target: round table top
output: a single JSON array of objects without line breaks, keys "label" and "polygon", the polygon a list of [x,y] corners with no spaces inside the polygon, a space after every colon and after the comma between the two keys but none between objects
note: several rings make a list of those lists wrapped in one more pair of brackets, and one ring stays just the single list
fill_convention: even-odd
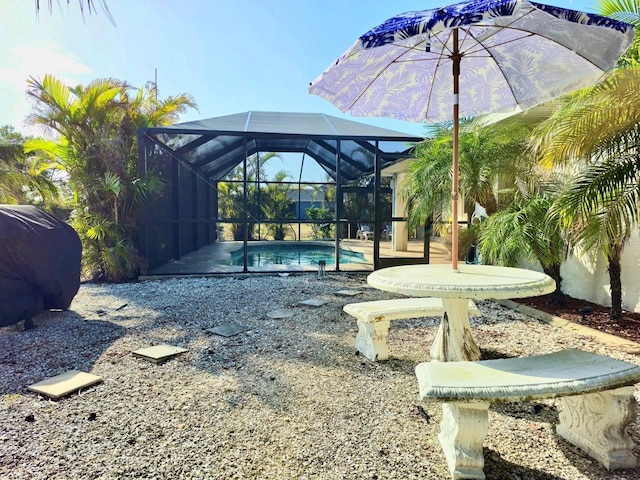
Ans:
[{"label": "round table top", "polygon": [[417,297],[459,298],[480,299],[504,299],[537,296],[553,292],[555,288],[555,280],[543,273],[525,269],[484,265],[458,265],[457,272],[448,264],[420,264],[385,268],[375,271],[368,276],[367,280],[370,285],[381,290]]}]

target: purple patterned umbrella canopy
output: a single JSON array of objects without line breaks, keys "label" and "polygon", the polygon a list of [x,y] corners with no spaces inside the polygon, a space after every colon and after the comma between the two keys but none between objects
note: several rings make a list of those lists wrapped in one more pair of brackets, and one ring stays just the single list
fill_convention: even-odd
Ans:
[{"label": "purple patterned umbrella canopy", "polygon": [[[309,92],[330,101],[341,110],[356,116],[389,117],[407,121],[435,123],[451,120],[454,124],[453,212],[457,212],[457,128],[459,116],[467,117],[494,112],[507,112],[523,110],[576,89],[594,84],[606,70],[610,69],[633,41],[634,26],[605,17],[523,0],[470,0],[443,8],[405,13],[392,18],[361,36],[348,50],[311,84]],[[454,215],[453,238],[453,269],[457,268],[457,215]]]}]

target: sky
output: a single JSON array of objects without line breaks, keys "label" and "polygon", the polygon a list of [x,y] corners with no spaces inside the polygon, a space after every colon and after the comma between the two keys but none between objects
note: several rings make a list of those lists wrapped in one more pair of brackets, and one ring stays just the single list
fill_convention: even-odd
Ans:
[{"label": "sky", "polygon": [[[308,93],[308,85],[364,33],[398,13],[444,6],[443,0],[406,0],[402,1],[360,0],[106,0],[115,25],[101,9],[100,0],[95,0],[98,12],[82,17],[77,0],[54,0],[51,13],[45,0],[40,0],[41,10],[37,16],[33,0],[0,0],[0,125],[10,124],[23,133],[34,133],[27,128],[24,121],[31,107],[25,93],[29,76],[40,78],[49,72],[70,85],[85,84],[96,78],[113,77],[139,87],[157,78],[160,98],[187,92],[195,99],[199,109],[190,111],[180,118],[181,122],[251,111],[308,112],[321,113],[424,137],[426,131],[423,125],[388,119],[353,117],[342,113],[327,101]],[[550,4],[593,12],[593,0],[546,0]]]}]

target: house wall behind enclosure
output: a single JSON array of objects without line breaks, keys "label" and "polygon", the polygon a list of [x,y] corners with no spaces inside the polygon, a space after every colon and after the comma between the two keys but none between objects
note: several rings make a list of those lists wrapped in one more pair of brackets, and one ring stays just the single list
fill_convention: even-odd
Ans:
[{"label": "house wall behind enclosure", "polygon": [[[590,301],[598,304],[611,306],[611,296],[609,286],[609,279],[606,260],[600,255],[594,263],[589,256],[585,255],[581,257],[571,257],[562,265],[561,270],[563,281],[563,291],[570,296]],[[622,293],[623,309],[631,311],[640,312],[640,257],[640,240],[637,230],[632,236],[629,242],[624,248],[621,262],[623,295]]]}]

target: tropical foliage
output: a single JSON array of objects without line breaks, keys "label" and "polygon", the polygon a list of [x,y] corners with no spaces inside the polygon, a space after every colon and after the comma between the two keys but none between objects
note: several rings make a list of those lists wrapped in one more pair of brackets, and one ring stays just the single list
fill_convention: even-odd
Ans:
[{"label": "tropical foliage", "polygon": [[137,127],[172,124],[187,108],[195,107],[193,100],[186,94],[159,100],[153,83],[136,90],[123,81],[108,78],[95,80],[86,85],[70,87],[51,75],[46,75],[42,80],[29,78],[27,95],[33,100],[33,111],[28,120],[31,125],[40,128],[46,137],[25,141],[25,151],[68,174],[68,183],[73,194],[71,223],[83,240],[83,266],[88,277],[96,280],[123,281],[137,276],[142,266],[137,247],[137,214],[140,203],[150,195],[161,192],[162,183],[152,175],[141,176],[138,172]]},{"label": "tropical foliage", "polygon": [[291,184],[285,183],[291,179],[287,172],[281,170],[275,174],[273,182],[267,184],[261,196],[260,206],[266,220],[272,220],[266,225],[267,230],[274,240],[284,240],[286,231],[287,225],[283,220],[292,219],[295,217],[293,209],[294,205],[294,201],[289,196],[291,189]]},{"label": "tropical foliage", "polygon": [[[541,155],[547,165],[572,165],[576,172],[571,183],[550,209],[551,214],[562,222],[575,251],[595,255],[600,254],[607,260],[612,302],[611,318],[615,320],[622,317],[621,255],[624,247],[638,223],[638,209],[640,202],[640,109],[637,100],[640,89],[640,38],[637,33],[635,42],[619,62],[619,67],[610,73],[604,81],[597,85],[564,97],[560,108],[536,129],[532,145]],[[640,6],[636,1],[616,0],[601,0],[596,4],[601,13],[640,26]]]},{"label": "tropical foliage", "polygon": [[0,126],[0,203],[15,204],[29,203],[49,210],[53,203],[57,202],[59,194],[59,185],[56,181],[50,164],[35,156],[26,155],[23,146],[28,139],[18,132],[10,125]]},{"label": "tropical foliage", "polygon": [[595,0],[595,7],[599,14],[621,21],[632,24],[636,27],[636,36],[632,45],[621,58],[618,63],[619,67],[640,66],[640,35],[638,35],[638,27],[640,27],[640,4],[635,0]]},{"label": "tropical foliage", "polygon": [[234,240],[244,240],[244,226],[246,220],[248,240],[254,240],[258,238],[257,226],[260,220],[264,215],[261,208],[262,198],[261,183],[267,180],[265,169],[267,163],[274,158],[281,158],[278,153],[269,152],[263,155],[254,154],[248,157],[246,163],[247,168],[246,179],[246,206],[243,188],[245,177],[243,171],[244,167],[241,163],[231,170],[218,185],[220,215],[224,218],[231,220],[231,229]]},{"label": "tropical foliage", "polygon": [[[511,203],[516,191],[516,183],[527,178],[534,162],[526,152],[529,130],[521,124],[509,122],[489,125],[482,119],[463,121],[460,127],[459,150],[460,190],[468,208],[477,203],[481,204],[490,214]],[[442,124],[435,129],[433,137],[416,146],[416,161],[410,166],[402,189],[407,202],[407,215],[409,228],[421,227],[431,216],[435,231],[447,239],[452,213],[451,208],[453,137],[452,124]],[[467,249],[475,240],[477,229],[473,227],[460,233],[460,257],[464,257]]]},{"label": "tropical foliage", "polygon": [[605,81],[595,87],[581,91],[571,96],[561,108],[557,110],[551,118],[537,127],[535,146],[540,150],[545,161],[550,164],[582,162],[572,184],[556,203],[552,211],[561,218],[574,244],[580,252],[599,253],[607,258],[612,300],[611,318],[618,319],[622,314],[621,255],[624,247],[637,223],[640,197],[640,109],[636,100],[640,91],[640,66],[614,70]]},{"label": "tropical foliage", "polygon": [[564,305],[567,301],[562,291],[562,280],[560,268],[568,253],[568,246],[559,217],[548,214],[561,189],[559,181],[549,178],[552,173],[537,171],[527,183],[520,185],[514,200],[511,204],[489,216],[481,225],[479,239],[481,258],[487,263],[509,266],[517,266],[524,260],[539,264],[545,273],[556,281],[556,289],[550,300],[552,304]]},{"label": "tropical foliage", "polygon": [[[460,190],[468,204],[481,203],[489,213],[495,212],[501,204],[509,204],[515,192],[513,187],[517,179],[524,177],[531,168],[532,162],[526,154],[526,148],[529,130],[517,123],[505,123],[486,125],[481,119],[462,122],[460,129],[459,152]],[[423,225],[426,219],[431,216],[438,223],[448,223],[451,216],[452,162],[452,153],[453,132],[451,124],[442,124],[436,128],[433,136],[417,146],[415,154],[417,159],[410,167],[403,188],[407,203],[409,224],[413,227]]]},{"label": "tropical foliage", "polygon": [[310,186],[312,193],[311,195],[312,201],[320,200],[322,204],[322,208],[326,207],[328,203],[335,202],[336,189],[335,185],[334,180],[329,174],[325,174],[324,182],[319,184],[315,184]]},{"label": "tropical foliage", "polygon": [[313,239],[322,239],[331,238],[333,234],[333,219],[334,215],[328,208],[312,206],[306,209],[305,212],[306,218],[310,220],[324,220],[324,223],[315,223],[311,224],[311,235]]}]

